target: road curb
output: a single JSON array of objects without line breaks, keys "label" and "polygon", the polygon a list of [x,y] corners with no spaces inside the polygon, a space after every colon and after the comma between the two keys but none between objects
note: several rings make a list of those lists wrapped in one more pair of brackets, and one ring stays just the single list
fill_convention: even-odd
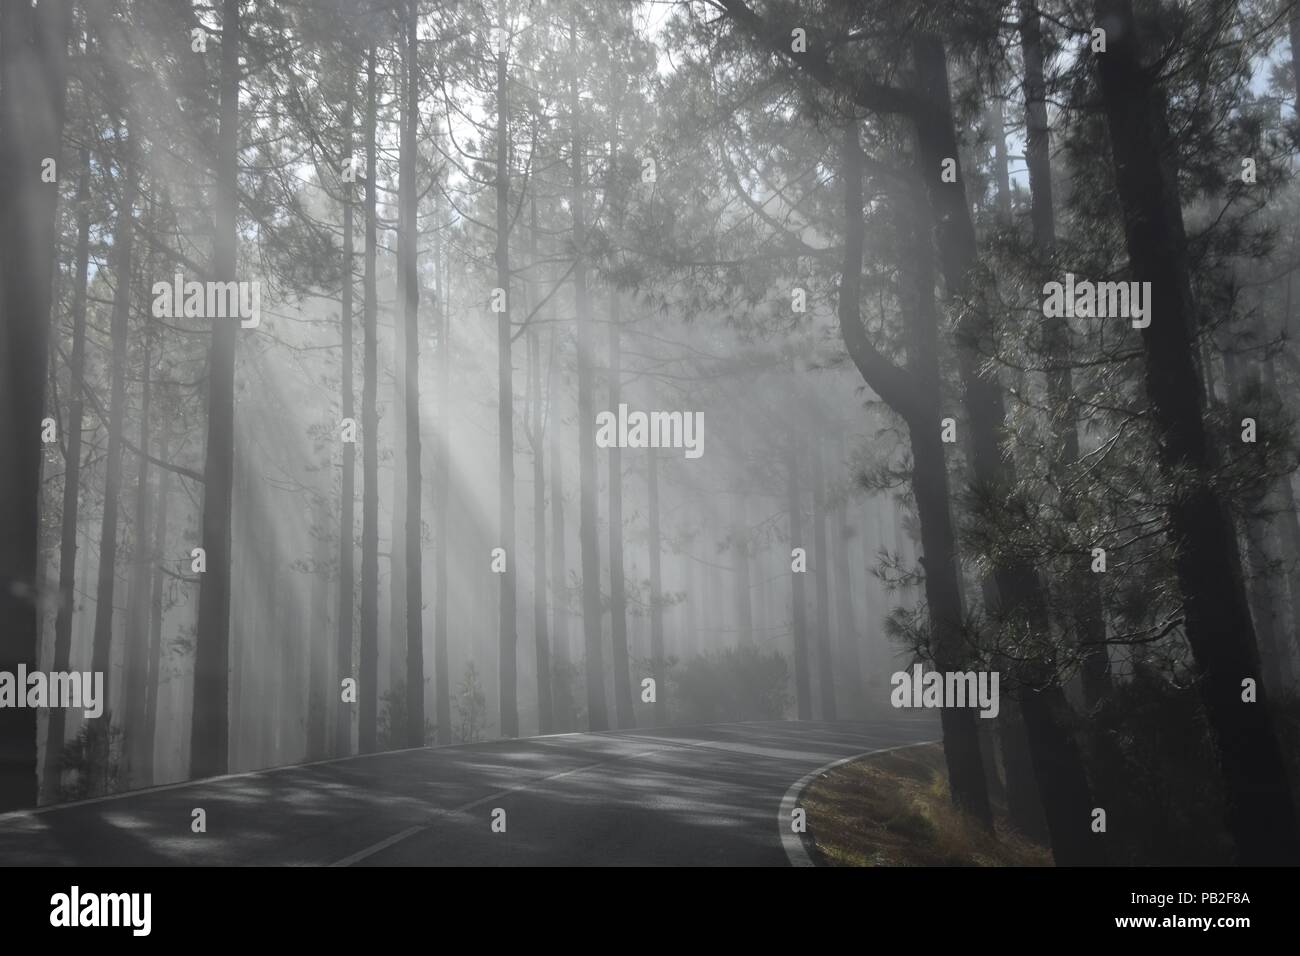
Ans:
[{"label": "road curb", "polygon": [[842,765],[867,757],[942,742],[939,740],[931,740],[867,751],[832,761],[805,774],[788,789],[782,799],[778,813],[778,826],[783,848],[792,867],[814,867],[818,865],[813,858],[806,843],[810,838],[805,834],[795,833],[791,827],[792,814],[798,803],[805,788],[816,778]]}]

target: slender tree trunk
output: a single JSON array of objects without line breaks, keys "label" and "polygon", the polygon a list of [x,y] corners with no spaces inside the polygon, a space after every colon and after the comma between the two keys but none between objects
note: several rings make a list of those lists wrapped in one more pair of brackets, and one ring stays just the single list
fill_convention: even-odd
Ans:
[{"label": "slender tree trunk", "polygon": [[148,752],[152,747],[152,740],[145,738],[144,727],[146,718],[148,671],[148,621],[152,598],[150,586],[152,580],[151,567],[157,557],[152,554],[149,540],[152,529],[148,460],[151,417],[151,380],[152,372],[150,332],[145,330],[143,351],[139,449],[136,503],[129,592],[124,677],[126,744],[126,779],[130,787],[145,786],[140,777],[141,769],[148,761]]},{"label": "slender tree trunk", "polygon": [[[246,691],[251,688],[255,699],[258,692],[258,684],[260,644],[257,638],[261,629],[263,608],[259,598],[264,592],[261,563],[241,562],[241,593],[249,596],[239,603],[240,617],[232,628],[230,652],[229,731],[230,748],[228,762],[230,771],[243,770],[256,765],[256,742],[252,736],[246,705],[249,695]],[[242,504],[234,514],[234,534],[246,553],[267,554],[260,536],[264,533],[257,516],[257,490],[252,486],[250,470],[242,467],[234,474],[235,486],[233,498]]]},{"label": "slender tree trunk", "polygon": [[[270,628],[263,641],[269,650],[267,684],[272,718],[269,722],[271,745],[266,754],[265,765],[272,766],[288,762],[289,714],[295,719],[302,712],[295,707],[291,696],[297,663],[293,657],[292,619],[297,616],[293,589],[290,585],[280,537],[268,529],[266,553],[274,557],[273,571],[263,576],[271,590],[268,595],[268,604],[273,610],[269,617]],[[270,502],[268,493],[265,501],[269,508]]]},{"label": "slender tree trunk", "polygon": [[[835,530],[833,572],[840,659],[843,678],[842,685],[849,695],[850,706],[846,710],[853,716],[862,716],[863,693],[861,679],[860,633],[856,625],[852,599],[848,533],[847,496],[841,496],[838,501],[834,513]],[[839,443],[840,459],[844,459],[844,444],[842,436]]]},{"label": "slender tree trunk", "polygon": [[91,672],[104,674],[103,714],[100,719],[107,725],[112,722],[110,687],[112,670],[112,635],[116,569],[117,536],[122,478],[122,443],[126,402],[125,382],[127,358],[133,260],[134,206],[136,200],[138,168],[133,133],[128,132],[121,174],[122,183],[114,242],[113,270],[115,287],[111,317],[112,361],[104,503],[102,514]]},{"label": "slender tree trunk", "polygon": [[744,647],[753,645],[754,639],[752,597],[752,558],[750,553],[749,530],[745,495],[738,493],[731,497],[733,543],[732,554],[736,573],[735,580],[738,627],[737,645]]},{"label": "slender tree trunk", "polygon": [[[629,672],[630,668],[627,632],[625,579],[623,541],[622,474],[621,449],[615,444],[608,451],[610,579],[611,595],[611,627],[614,674],[614,688],[617,726],[621,728],[635,727],[635,720]],[[621,345],[620,340],[621,302],[616,290],[610,292],[609,357],[609,380],[610,408],[617,414],[621,397]]]},{"label": "slender tree trunk", "polygon": [[506,568],[500,576],[499,629],[499,673],[501,736],[518,737],[517,672],[517,587],[516,522],[514,489],[513,373],[511,347],[512,336],[509,243],[510,221],[509,196],[509,135],[507,74],[508,54],[506,0],[498,0],[498,27],[500,39],[497,66],[496,256],[497,284],[505,301],[498,318],[499,502],[500,546],[506,553]]},{"label": "slender tree trunk", "polygon": [[[330,635],[328,606],[329,598],[328,577],[325,571],[329,558],[328,541],[322,536],[313,537],[313,565],[310,577],[310,626],[307,632],[307,648],[309,656],[307,695],[307,726],[306,757],[308,761],[324,760],[329,754],[327,742],[328,731],[327,696],[326,691],[329,686],[329,667]],[[317,527],[325,527],[329,517],[326,508],[314,508]]]},{"label": "slender tree trunk", "polygon": [[[393,455],[388,588],[389,614],[387,631],[381,636],[388,663],[387,691],[396,694],[403,685],[406,639],[406,588],[407,474],[405,456],[406,424],[405,393],[406,389],[404,312],[399,300],[405,291],[402,271],[405,267],[400,250],[404,229],[399,227],[396,291],[399,302],[394,327],[394,388],[391,409],[393,436]],[[390,748],[404,746],[405,728],[390,728]],[[403,215],[399,198],[399,218]]]},{"label": "slender tree trunk", "polygon": [[[1159,464],[1174,485],[1168,508],[1169,529],[1176,546],[1175,566],[1184,602],[1184,629],[1194,657],[1198,685],[1217,749],[1223,777],[1229,829],[1235,840],[1242,864],[1294,864],[1300,861],[1300,841],[1292,796],[1267,700],[1231,519],[1225,502],[1211,480],[1216,458],[1203,422],[1204,390],[1194,351],[1195,315],[1182,213],[1163,91],[1152,85],[1151,72],[1143,63],[1131,0],[1097,0],[1095,22],[1109,25],[1108,51],[1096,63],[1116,168],[1132,277],[1161,292],[1153,298],[1148,326],[1141,330],[1152,422],[1159,436]],[[1242,680],[1257,679],[1257,702],[1242,703]]]},{"label": "slender tree trunk", "polygon": [[[573,276],[577,320],[579,468],[580,474],[580,538],[583,590],[583,622],[586,658],[586,690],[588,706],[588,730],[603,731],[609,729],[601,636],[602,610],[596,504],[597,482],[595,456],[591,317],[587,285],[584,150],[581,126],[581,104],[576,76],[570,83],[570,101],[572,132],[572,197],[573,237],[576,261]],[[576,19],[570,19],[570,53],[576,63],[578,55]]]},{"label": "slender tree trunk", "polygon": [[832,658],[830,626],[830,565],[827,541],[824,471],[820,439],[815,439],[811,451],[813,499],[814,566],[817,610],[816,615],[818,668],[822,720],[833,721],[837,719],[836,693],[834,684],[835,664]]},{"label": "slender tree trunk", "polygon": [[[533,602],[535,658],[538,706],[538,733],[549,734],[554,731],[554,708],[551,678],[551,658],[547,628],[547,603],[545,465],[544,456],[546,419],[543,414],[541,391],[540,335],[535,325],[528,329],[528,365],[529,403],[531,411],[531,444],[533,455]],[[538,225],[536,199],[530,199],[529,253],[532,264],[538,265]],[[548,401],[553,397],[548,388]]]},{"label": "slender tree trunk", "polygon": [[418,0],[410,0],[406,24],[406,100],[403,112],[404,125],[401,142],[400,199],[404,224],[402,248],[404,295],[405,345],[406,511],[405,559],[406,575],[406,739],[408,747],[422,747],[425,743],[422,559],[421,459],[418,352],[419,346],[418,315],[419,289],[418,260],[418,189],[416,181],[416,153],[419,115]]},{"label": "slender tree trunk", "polygon": [[[234,442],[234,382],[237,324],[226,318],[213,318],[212,341],[209,356],[208,427],[201,540],[206,556],[206,571],[201,577],[196,641],[191,749],[191,778],[221,775],[229,770],[231,545]],[[238,102],[240,83],[239,51],[241,30],[239,0],[223,0],[220,121],[215,169],[216,180],[215,227],[212,274],[217,281],[236,281],[239,131]]]},{"label": "slender tree trunk", "polygon": [[553,731],[554,723],[547,621],[546,593],[547,589],[545,478],[543,422],[541,407],[539,337],[535,327],[528,332],[530,405],[532,413],[533,482],[534,486],[533,519],[534,529],[533,554],[533,606],[539,733],[548,734]]},{"label": "slender tree trunk", "polygon": [[[811,720],[813,711],[806,622],[805,572],[791,570],[791,603],[797,714],[799,720]],[[789,440],[787,467],[787,506],[791,549],[800,548],[805,550],[802,510],[798,480],[799,442],[793,431]]]},{"label": "slender tree trunk", "polygon": [[649,571],[652,674],[655,682],[656,694],[654,706],[654,719],[657,727],[667,724],[667,687],[664,642],[662,585],[661,580],[661,549],[660,504],[658,472],[658,460],[655,448],[649,448],[647,452],[647,474]]},{"label": "slender tree trunk", "polygon": [[[167,554],[167,530],[171,475],[168,469],[159,469],[159,479],[154,537],[149,625],[148,678],[146,685],[146,699],[144,732],[145,742],[142,748],[143,762],[140,767],[141,786],[152,786],[155,781],[154,753],[156,748],[158,705],[161,682],[163,605],[163,577],[162,566]],[[168,460],[169,437],[167,424],[164,420],[159,453],[160,460]]]},{"label": "slender tree trunk", "polygon": [[[72,626],[74,608],[82,437],[84,408],[85,353],[90,217],[89,193],[90,163],[89,151],[83,147],[79,152],[79,167],[76,206],[77,233],[72,308],[73,336],[70,364],[70,380],[62,512],[58,605],[56,613],[53,670],[64,673],[70,669]],[[49,710],[44,772],[45,798],[47,802],[57,799],[61,780],[62,755],[66,730],[66,710],[56,707]]]},{"label": "slender tree trunk", "polygon": [[[260,645],[263,656],[259,670],[261,692],[256,700],[248,700],[262,712],[254,719],[264,735],[258,767],[271,767],[280,763],[283,717],[287,708],[284,696],[287,675],[285,669],[287,663],[284,652],[287,602],[283,597],[286,586],[278,566],[264,569],[261,580],[267,591],[265,613],[261,621]],[[268,540],[267,545],[274,549],[275,543]]]},{"label": "slender tree trunk", "polygon": [[[717,568],[709,561],[699,563],[699,574],[700,616],[698,632],[701,653],[709,653],[718,649],[722,626],[720,610],[714,596],[719,593]],[[711,512],[704,514],[701,524],[701,540],[709,543],[707,553],[715,555],[717,535],[712,523],[712,516]]]},{"label": "slender tree trunk", "polygon": [[[339,612],[335,662],[335,681],[330,691],[334,721],[334,756],[348,756],[352,751],[352,717],[355,709],[342,701],[341,681],[355,676],[353,669],[355,598],[355,441],[344,441],[342,449],[341,506],[339,549]],[[354,359],[353,333],[354,193],[352,179],[344,179],[341,184],[343,192],[343,258],[340,317],[342,364],[341,370],[342,418],[355,424],[353,367]],[[351,170],[356,171],[353,159],[353,77],[349,67],[347,97],[343,119],[343,155]]]},{"label": "slender tree trunk", "polygon": [[[551,487],[551,632],[555,654],[555,665],[564,675],[566,688],[571,672],[570,634],[567,593],[567,576],[563,486],[563,465],[561,456],[559,406],[556,379],[556,368],[559,362],[560,335],[558,327],[552,331],[547,393],[550,422],[549,431]],[[576,716],[573,711],[573,694],[567,691],[560,700],[555,700],[555,725],[558,732],[572,732],[576,727]]]},{"label": "slender tree trunk", "polygon": [[358,750],[362,754],[377,750],[378,582],[378,510],[377,315],[377,219],[376,100],[377,94],[376,51],[373,45],[367,52],[365,136],[366,142],[365,249],[363,289],[364,356],[362,410],[363,466],[362,533],[362,597],[357,700],[359,705]]},{"label": "slender tree trunk", "polygon": [[863,612],[862,627],[865,668],[873,676],[867,679],[865,690],[874,698],[879,687],[875,678],[879,644],[877,637],[877,613],[875,607],[881,596],[881,586],[875,572],[878,565],[878,555],[882,534],[878,500],[875,496],[868,496],[861,509],[863,530],[859,543],[863,570],[862,585],[862,606]]},{"label": "slender tree trunk", "polygon": [[[401,138],[399,144],[398,224],[396,235],[395,291],[398,317],[394,322],[393,349],[393,393],[392,402],[393,456],[388,588],[389,608],[388,629],[382,637],[389,665],[388,690],[395,705],[398,692],[404,693],[405,650],[407,643],[406,587],[407,573],[406,554],[408,474],[406,464],[407,404],[406,346],[404,297],[407,291],[406,267],[406,208],[408,183],[406,179],[406,138]],[[389,746],[394,749],[405,745],[406,728],[389,727]],[[405,68],[400,79],[402,107],[400,122],[400,137],[406,137]],[[410,0],[402,0],[408,7]],[[405,47],[403,30],[403,55]]]},{"label": "slender tree trunk", "polygon": [[436,535],[434,559],[435,592],[436,596],[434,647],[436,726],[437,742],[441,745],[452,743],[451,697],[448,652],[448,584],[449,494],[451,477],[450,436],[452,417],[450,409],[451,341],[450,337],[451,271],[449,251],[444,259],[440,243],[435,250],[435,259],[443,272],[441,287],[441,325],[438,349],[438,400],[437,456],[435,480],[435,507]]},{"label": "slender tree trunk", "polygon": [[[921,528],[925,593],[931,629],[935,636],[934,665],[940,671],[963,670],[965,662],[961,647],[962,608],[956,565],[956,542],[949,511],[949,491],[944,453],[936,418],[936,425],[909,428],[913,458],[912,484]],[[953,803],[990,829],[992,818],[975,714],[971,709],[946,707],[940,712],[945,754]]]}]

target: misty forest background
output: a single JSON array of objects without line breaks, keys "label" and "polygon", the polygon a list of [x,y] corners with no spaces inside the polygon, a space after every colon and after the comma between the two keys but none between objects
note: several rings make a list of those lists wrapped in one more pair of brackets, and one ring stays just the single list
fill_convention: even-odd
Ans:
[{"label": "misty forest background", "polygon": [[[696,2],[43,0],[2,4],[0,439],[0,666],[105,672],[105,716],[86,721],[79,710],[0,710],[0,809],[353,753],[532,734],[736,720],[865,718],[889,714],[889,675],[911,664],[1001,672],[1001,714],[943,710],[942,733],[952,801],[977,825],[1005,824],[1051,847],[1057,862],[1300,862],[1294,794],[1300,775],[1300,530],[1294,481],[1300,366],[1296,352],[1300,6],[1284,2],[700,0]],[[1044,319],[1041,287],[1065,276],[1153,283],[1150,327],[1120,319]],[[175,276],[261,282],[262,323],[152,315],[152,285]],[[635,408],[704,413],[704,453],[596,448],[596,412]],[[1108,832],[1091,832],[1092,807],[1107,808]]]}]

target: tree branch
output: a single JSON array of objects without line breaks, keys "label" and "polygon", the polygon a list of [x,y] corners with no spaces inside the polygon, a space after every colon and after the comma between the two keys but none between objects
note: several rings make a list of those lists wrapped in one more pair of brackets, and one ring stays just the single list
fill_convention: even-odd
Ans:
[{"label": "tree branch", "polygon": [[830,91],[848,95],[855,104],[874,112],[914,116],[929,108],[923,100],[910,91],[879,82],[864,73],[854,82],[847,81],[836,72],[825,54],[812,49],[797,54],[791,48],[791,27],[784,27],[768,22],[741,0],[710,0],[713,4],[765,46],[790,61],[806,74]]}]

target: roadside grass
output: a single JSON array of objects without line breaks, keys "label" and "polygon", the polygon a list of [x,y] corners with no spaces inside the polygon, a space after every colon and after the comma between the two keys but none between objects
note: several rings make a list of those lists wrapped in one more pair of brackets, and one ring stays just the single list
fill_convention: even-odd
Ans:
[{"label": "roadside grass", "polygon": [[1026,839],[1009,827],[1004,816],[998,814],[992,836],[954,809],[949,797],[942,745],[928,744],[862,758],[842,765],[815,779],[805,790],[799,804],[806,810],[808,831],[814,844],[813,857],[822,866],[1051,866],[1051,851]]}]

